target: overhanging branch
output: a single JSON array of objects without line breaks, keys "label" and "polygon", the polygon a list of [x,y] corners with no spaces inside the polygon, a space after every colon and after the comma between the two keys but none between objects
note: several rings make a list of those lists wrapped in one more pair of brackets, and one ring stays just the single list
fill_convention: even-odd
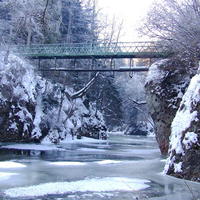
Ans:
[{"label": "overhanging branch", "polygon": [[99,75],[101,73],[98,73],[100,72],[96,73],[94,77],[85,85],[86,86],[75,93],[71,95],[71,99],[81,98],[81,97],[85,95],[89,88],[92,86]]}]

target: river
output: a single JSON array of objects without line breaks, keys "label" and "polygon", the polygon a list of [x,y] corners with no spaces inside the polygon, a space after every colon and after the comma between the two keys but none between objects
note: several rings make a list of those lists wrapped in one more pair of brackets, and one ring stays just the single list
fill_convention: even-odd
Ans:
[{"label": "river", "polygon": [[164,165],[164,158],[160,154],[155,139],[151,137],[141,137],[118,135],[111,134],[108,141],[101,141],[87,140],[83,142],[70,142],[67,144],[60,144],[56,146],[51,145],[9,144],[1,144],[0,151],[0,199],[7,200],[15,199],[16,200],[111,200],[173,200],[191,200],[200,198],[200,184],[178,179],[168,176],[164,176],[162,172]]}]

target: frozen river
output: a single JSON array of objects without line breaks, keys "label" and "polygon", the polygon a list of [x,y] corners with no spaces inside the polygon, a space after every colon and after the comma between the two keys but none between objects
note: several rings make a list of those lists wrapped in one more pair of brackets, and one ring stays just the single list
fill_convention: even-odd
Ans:
[{"label": "frozen river", "polygon": [[144,200],[148,199],[155,200],[187,200],[198,199],[200,195],[200,184],[181,180],[171,177],[162,175],[162,171],[164,166],[164,158],[161,157],[156,143],[154,138],[140,137],[117,135],[111,135],[108,141],[95,142],[94,140],[87,140],[83,142],[69,142],[68,144],[50,145],[10,144],[1,144],[0,155],[0,199],[7,200],[11,199],[20,200],[110,200]]}]

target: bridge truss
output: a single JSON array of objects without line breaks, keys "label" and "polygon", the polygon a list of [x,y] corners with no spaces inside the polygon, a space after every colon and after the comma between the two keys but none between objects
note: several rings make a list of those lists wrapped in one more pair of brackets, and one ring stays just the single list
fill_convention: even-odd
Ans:
[{"label": "bridge truss", "polygon": [[108,43],[110,44],[102,43],[91,43],[93,44],[88,43],[56,44],[41,44],[43,45],[37,44],[28,46],[26,45],[21,45],[11,46],[10,49],[17,55],[18,55],[33,59],[50,59],[54,58],[61,59],[88,59],[95,58],[93,59],[114,58],[167,58],[170,54],[166,48],[154,42],[121,42],[117,43]]},{"label": "bridge truss", "polygon": [[[111,65],[110,69],[106,69],[98,68],[91,67],[90,69],[75,69],[57,68],[41,69],[44,71],[59,71],[74,72],[72,71],[80,72],[84,72],[99,71],[103,72],[110,71],[123,72],[128,71],[126,72],[135,71],[147,71],[148,69],[147,67],[137,68],[133,67],[133,59],[138,58],[146,58],[150,59],[157,58],[168,58],[171,54],[167,49],[167,48],[155,42],[119,42],[117,43],[82,43],[60,44],[44,44],[22,45],[15,45],[9,46],[9,50],[16,55],[30,59],[39,59],[39,67],[40,65],[40,61],[44,59],[55,59],[55,63],[57,59],[71,59],[75,60],[82,59],[89,59],[95,62],[101,59],[110,59],[110,65]],[[115,69],[114,59],[121,59],[127,58],[130,59],[130,68],[125,68]]]}]

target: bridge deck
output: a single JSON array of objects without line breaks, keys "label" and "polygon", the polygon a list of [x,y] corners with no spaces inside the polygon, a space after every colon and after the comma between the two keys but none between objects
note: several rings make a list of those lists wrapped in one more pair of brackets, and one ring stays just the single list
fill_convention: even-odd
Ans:
[{"label": "bridge deck", "polygon": [[45,69],[41,69],[41,71],[50,71],[71,72],[145,72],[149,70],[149,68],[147,67],[134,67],[132,68],[127,68],[111,69],[75,69],[59,68],[53,68]]},{"label": "bridge deck", "polygon": [[43,44],[44,45],[37,44],[29,46],[22,45],[10,46],[10,49],[14,54],[32,59],[51,59],[55,58],[60,59],[89,59],[93,58],[97,59],[116,58],[165,58],[170,56],[170,53],[166,49],[166,48],[153,42],[134,42],[132,43],[120,43],[102,44],[104,43],[86,44],[82,43],[76,44],[47,44],[49,45]]}]

